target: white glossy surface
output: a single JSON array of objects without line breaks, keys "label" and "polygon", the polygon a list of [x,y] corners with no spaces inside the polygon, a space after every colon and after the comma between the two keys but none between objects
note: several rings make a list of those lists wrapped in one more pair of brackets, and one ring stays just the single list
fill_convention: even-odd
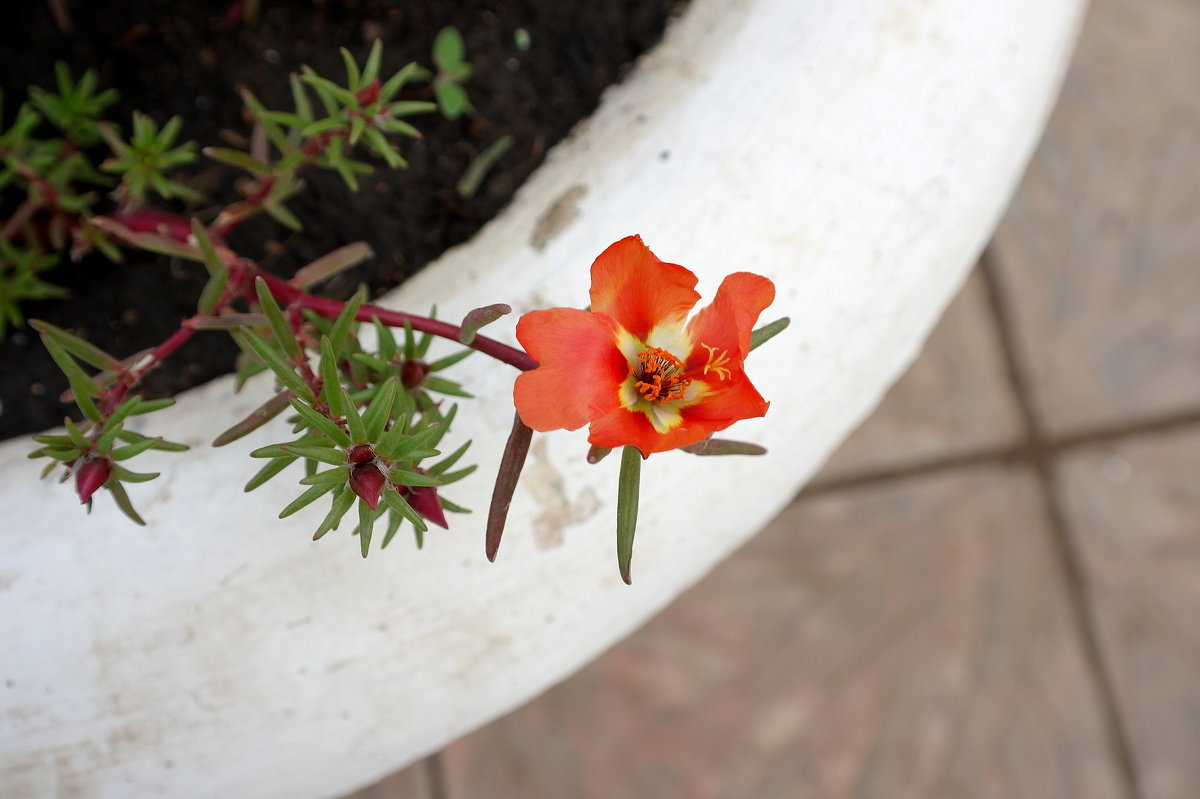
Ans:
[{"label": "white glossy surface", "polygon": [[[38,481],[24,440],[0,444],[0,482],[6,527],[0,582],[0,792],[7,796],[330,796],[367,783],[509,709],[560,679],[652,615],[775,514],[906,365],[987,239],[1043,127],[1084,6],[1080,0],[904,3],[897,0],[694,0],[691,9],[627,84],[610,93],[598,115],[552,156],[503,217],[406,286],[387,304],[421,309],[435,300],[448,318],[481,304],[509,301],[517,310],[586,303],[588,265],[609,242],[637,231],[660,256],[696,270],[706,299],[726,271],[752,270],[774,278],[780,295],[765,317],[792,316],[792,329],[751,358],[750,375],[773,404],[767,419],[738,425],[729,433],[770,446],[767,458],[717,462],[669,452],[646,463],[632,588],[619,582],[612,549],[616,459],[588,467],[584,433],[538,435],[497,564],[484,560],[482,526],[491,480],[511,418],[511,370],[475,359],[468,386],[481,397],[459,426],[482,469],[449,496],[478,510],[416,552],[406,539],[364,561],[345,531],[311,544],[318,510],[281,524],[273,516],[298,490],[281,479],[249,497],[239,487],[258,466],[243,454],[269,435],[217,451],[204,446],[253,396],[231,397],[225,379],[189,393],[154,432],[197,445],[195,453],[160,458],[167,473],[133,495],[150,526],[143,530],[124,523],[104,496],[88,520],[64,487]],[[511,341],[511,317],[488,330]]]}]

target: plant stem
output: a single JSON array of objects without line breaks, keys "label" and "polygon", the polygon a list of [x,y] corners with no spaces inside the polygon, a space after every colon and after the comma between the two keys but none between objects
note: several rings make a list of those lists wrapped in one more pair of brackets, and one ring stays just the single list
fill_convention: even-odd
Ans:
[{"label": "plant stem", "polygon": [[[384,325],[401,328],[407,323],[415,330],[459,342],[460,326],[443,321],[404,312],[392,311],[371,305],[363,305],[356,314],[356,321],[368,322],[377,317]],[[283,303],[309,309],[329,318],[336,318],[345,304],[340,301],[312,296],[277,277],[260,272],[275,298]],[[537,363],[525,352],[485,336],[477,336],[468,346],[522,371],[527,371],[537,367]]]}]

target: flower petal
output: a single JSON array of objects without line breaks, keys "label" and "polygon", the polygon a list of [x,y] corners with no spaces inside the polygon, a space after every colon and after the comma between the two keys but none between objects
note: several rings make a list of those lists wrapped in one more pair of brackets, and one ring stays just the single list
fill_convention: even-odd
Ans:
[{"label": "flower petal", "polygon": [[[773,302],[775,294],[774,284],[767,278],[747,272],[740,272],[726,276],[711,304],[699,311],[688,324],[688,332],[693,342],[727,352],[739,362],[747,356],[754,326],[761,312]],[[703,347],[694,346],[689,359],[688,371],[703,367],[708,354]]]},{"label": "flower petal", "polygon": [[654,327],[662,323],[681,322],[700,298],[694,289],[697,277],[684,267],[662,261],[655,256],[638,236],[630,236],[611,245],[595,261],[591,270],[591,308],[594,313],[610,315],[619,325],[644,342]]},{"label": "flower petal", "polygon": [[611,318],[576,309],[556,308],[527,313],[519,321],[516,330],[517,338],[532,358],[539,362],[539,367],[518,376],[514,388],[514,399],[517,410],[526,425],[540,432],[558,429],[574,430],[619,406],[620,385],[628,375],[628,362],[617,346],[617,325]]},{"label": "flower petal", "polygon": [[591,422],[588,441],[597,446],[612,448],[629,445],[637,447],[644,456],[677,448],[701,441],[710,434],[706,422],[688,424],[686,415],[683,422],[666,433],[660,433],[655,429],[645,413],[619,408]]},{"label": "flower petal", "polygon": [[710,392],[701,402],[681,408],[684,425],[698,424],[706,426],[710,433],[719,431],[740,420],[764,416],[770,403],[765,401],[741,369],[735,369],[728,380],[713,381],[709,384]]}]

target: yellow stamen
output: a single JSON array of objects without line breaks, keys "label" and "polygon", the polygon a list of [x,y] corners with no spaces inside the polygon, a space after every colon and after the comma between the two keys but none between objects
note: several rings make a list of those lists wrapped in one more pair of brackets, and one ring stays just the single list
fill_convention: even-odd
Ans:
[{"label": "yellow stamen", "polygon": [[682,399],[691,379],[682,376],[684,366],[683,362],[668,351],[655,347],[648,347],[639,353],[637,365],[633,373],[636,389],[643,399],[660,404]]},{"label": "yellow stamen", "polygon": [[723,350],[718,353],[716,348],[702,343],[701,346],[705,348],[708,352],[708,361],[704,367],[702,374],[707,375],[711,370],[717,374],[718,379],[729,379],[731,376],[731,370],[725,366],[730,360],[727,352]]}]

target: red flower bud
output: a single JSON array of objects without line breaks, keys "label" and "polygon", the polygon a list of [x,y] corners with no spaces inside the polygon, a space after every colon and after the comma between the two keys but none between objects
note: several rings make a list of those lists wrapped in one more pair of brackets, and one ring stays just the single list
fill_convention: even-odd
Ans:
[{"label": "red flower bud", "polygon": [[105,456],[89,455],[84,457],[77,463],[75,471],[76,483],[76,488],[81,500],[81,504],[87,504],[95,492],[105,485],[111,476],[113,471],[111,461]]},{"label": "red flower bud", "polygon": [[397,485],[396,487],[401,496],[405,498],[414,510],[422,517],[434,524],[448,530],[448,525],[443,507],[437,494],[436,488],[428,486],[415,486]]},{"label": "red flower bud", "polygon": [[351,464],[358,465],[371,462],[375,460],[375,453],[370,444],[359,444],[353,446],[347,453],[347,459]]},{"label": "red flower bud", "polygon": [[349,485],[352,491],[360,498],[373,510],[377,508],[383,488],[386,483],[386,477],[382,470],[374,462],[370,462],[352,467],[349,479]]},{"label": "red flower bud", "polygon": [[379,98],[380,82],[378,78],[371,80],[371,83],[364,87],[357,93],[356,98],[360,106],[366,106],[376,102]]},{"label": "red flower bud", "polygon": [[401,370],[401,381],[403,386],[407,389],[411,389],[420,385],[431,371],[429,364],[420,361],[412,360],[406,360],[403,364]]}]

